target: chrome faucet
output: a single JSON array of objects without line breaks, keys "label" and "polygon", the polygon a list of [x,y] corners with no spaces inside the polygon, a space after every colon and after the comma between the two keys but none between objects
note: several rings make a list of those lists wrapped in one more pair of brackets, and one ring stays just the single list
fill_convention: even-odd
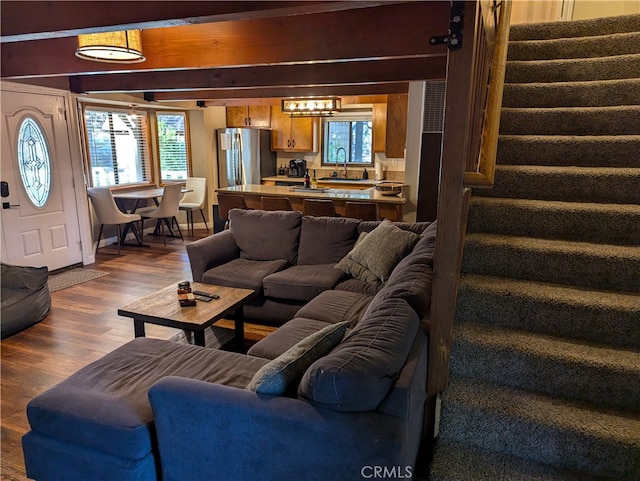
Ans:
[{"label": "chrome faucet", "polygon": [[338,154],[339,154],[341,150],[344,154],[344,159],[343,176],[346,180],[347,176],[347,154],[345,148],[341,147],[336,150],[336,163],[338,163]]}]

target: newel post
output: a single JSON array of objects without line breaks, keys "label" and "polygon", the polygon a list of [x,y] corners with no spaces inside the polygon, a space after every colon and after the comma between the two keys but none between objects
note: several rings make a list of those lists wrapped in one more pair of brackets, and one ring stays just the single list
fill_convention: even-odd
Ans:
[{"label": "newel post", "polygon": [[436,244],[430,325],[429,330],[430,337],[427,394],[432,398],[442,392],[448,384],[453,325],[464,232],[471,190],[464,188],[465,169],[472,132],[471,112],[473,89],[473,67],[476,38],[475,28],[478,5],[475,1],[466,1],[464,5],[464,24],[462,30],[463,41],[462,48],[448,51],[443,140],[442,147],[440,188],[437,213],[438,225]]}]

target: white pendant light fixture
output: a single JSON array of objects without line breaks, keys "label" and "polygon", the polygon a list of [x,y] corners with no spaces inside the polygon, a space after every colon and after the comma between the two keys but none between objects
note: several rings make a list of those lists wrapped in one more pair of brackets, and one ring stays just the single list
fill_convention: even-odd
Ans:
[{"label": "white pendant light fixture", "polygon": [[141,30],[129,30],[127,31],[118,31],[78,35],[78,47],[75,54],[78,57],[87,60],[114,63],[135,63],[142,62],[146,60],[142,52]]}]

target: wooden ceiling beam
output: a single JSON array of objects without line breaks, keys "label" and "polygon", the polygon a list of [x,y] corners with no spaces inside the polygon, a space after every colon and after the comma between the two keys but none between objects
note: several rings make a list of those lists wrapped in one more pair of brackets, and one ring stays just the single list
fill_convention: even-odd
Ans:
[{"label": "wooden ceiling beam", "polygon": [[342,84],[365,85],[381,82],[405,81],[446,78],[446,55],[436,55],[428,57],[322,64],[283,65],[271,66],[192,70],[186,74],[180,71],[148,72],[125,74],[93,75],[70,77],[70,91],[77,93],[156,92],[182,90],[227,89],[235,90],[262,87],[326,86]]},{"label": "wooden ceiling beam", "polygon": [[223,22],[146,30],[142,32],[143,50],[147,59],[144,63],[123,65],[86,61],[75,57],[76,38],[70,37],[2,44],[0,66],[2,78],[126,72],[192,69],[286,64],[313,62],[320,63],[324,62],[432,55],[446,53],[446,46],[433,46],[429,44],[430,35],[445,34],[448,27],[449,2],[432,1],[403,3],[369,8],[365,11],[351,10],[310,15]]},{"label": "wooden ceiling beam", "polygon": [[213,101],[212,105],[218,105],[247,104],[248,99],[261,99],[291,97],[302,97],[334,95],[339,96],[365,96],[408,93],[408,82],[395,82],[369,85],[351,85],[304,87],[277,87],[242,89],[219,89],[163,92],[152,92],[153,100],[162,102],[169,101],[198,100]]},{"label": "wooden ceiling beam", "polygon": [[388,1],[250,1],[164,1],[151,3],[147,1],[83,1],[81,5],[76,1],[43,1],[39,0],[25,1],[3,0],[0,6],[0,39],[1,43],[48,39],[73,36],[81,34],[129,29],[147,29],[235,20],[241,20],[339,11],[364,8],[392,3]]},{"label": "wooden ceiling beam", "polygon": [[[224,107],[233,106],[260,105],[279,106],[281,105],[282,97],[278,97],[274,98],[264,98],[242,99],[211,99],[203,101],[205,105],[198,105],[201,107],[209,107],[220,106]],[[343,108],[348,105],[370,104],[379,103],[388,103],[388,95],[384,94],[375,94],[377,95],[365,94],[367,95],[347,96],[341,96],[341,101]]]}]

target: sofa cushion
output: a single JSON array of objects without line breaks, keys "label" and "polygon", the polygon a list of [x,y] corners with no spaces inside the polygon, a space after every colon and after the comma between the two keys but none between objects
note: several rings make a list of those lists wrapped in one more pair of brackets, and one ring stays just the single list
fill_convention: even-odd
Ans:
[{"label": "sofa cushion", "polygon": [[375,296],[377,292],[379,292],[383,285],[382,283],[378,283],[374,284],[368,283],[355,278],[348,278],[341,281],[334,287],[334,290],[344,291],[348,292],[357,293],[369,296]]},{"label": "sofa cushion", "polygon": [[241,288],[254,289],[258,294],[262,293],[263,283],[263,279],[267,276],[283,269],[287,266],[287,261],[283,259],[279,259],[268,261],[261,261],[238,258],[224,264],[208,270],[204,273],[202,278],[204,283],[220,285]]},{"label": "sofa cushion", "polygon": [[302,220],[298,258],[298,265],[324,264],[336,264],[352,249],[357,238],[357,228],[359,221],[355,219],[335,217],[325,217],[305,216]]},{"label": "sofa cushion", "polygon": [[247,259],[264,261],[268,260],[283,259],[292,265],[296,263],[302,217],[302,213],[295,211],[269,211],[236,209],[229,212],[229,229],[232,233],[235,241],[241,251],[240,256]]},{"label": "sofa cushion", "polygon": [[374,301],[377,305],[377,303],[387,298],[397,298],[406,300],[409,305],[414,309],[419,317],[423,318],[428,315],[431,302],[431,296],[433,272],[431,265],[418,263],[412,263],[405,266],[399,266],[394,270],[385,286],[379,292],[375,299],[369,306],[368,311],[375,309]]},{"label": "sofa cushion", "polygon": [[377,309],[359,323],[332,352],[313,363],[305,373],[298,388],[299,396],[317,406],[332,410],[350,412],[361,412],[375,410],[389,392],[402,369],[419,327],[419,319],[414,310],[402,299],[386,299]]},{"label": "sofa cushion", "polygon": [[141,459],[151,451],[154,437],[153,430],[153,417],[147,394],[150,387],[161,378],[173,375],[244,388],[254,375],[267,361],[262,359],[225,351],[143,337],[131,341],[85,367],[59,384],[31,400],[27,406],[27,415],[33,433],[50,438],[129,459]]},{"label": "sofa cushion", "polygon": [[334,264],[326,264],[324,265],[301,265],[293,266],[265,277],[263,283],[265,296],[283,299],[305,301],[309,301],[325,290],[331,289],[345,274],[341,271],[334,268]]},{"label": "sofa cushion", "polygon": [[414,247],[410,254],[405,257],[396,267],[401,267],[405,265],[416,263],[433,265],[433,259],[435,251],[435,237],[429,237],[421,236],[419,240]]},{"label": "sofa cushion", "polygon": [[[392,222],[394,225],[403,230],[412,232],[420,235],[433,223],[427,222],[418,222],[414,223],[404,222]],[[381,221],[361,221],[358,226],[358,234],[365,232],[370,232],[379,226],[383,222],[391,222],[386,219]]]},{"label": "sofa cushion", "polygon": [[297,384],[304,373],[313,362],[329,353],[344,338],[348,322],[329,325],[307,337],[259,369],[246,387],[246,389],[262,394],[283,395],[288,389]]},{"label": "sofa cushion", "polygon": [[318,295],[304,306],[296,313],[296,317],[308,318],[331,323],[348,321],[351,328],[355,326],[361,318],[367,307],[373,298],[364,294],[339,290],[327,290]]},{"label": "sofa cushion", "polygon": [[247,303],[244,304],[244,315],[245,319],[261,320],[266,321],[266,324],[274,326],[281,325],[295,317],[296,312],[304,305],[304,301],[297,301],[269,298],[262,296],[256,296]]},{"label": "sofa cushion", "polygon": [[435,250],[437,222],[432,222],[423,232],[420,236],[420,238],[409,255],[404,258],[396,267],[399,268],[405,265],[416,263],[427,264],[432,266]]},{"label": "sofa cushion", "polygon": [[255,356],[267,359],[275,359],[297,343],[314,333],[334,323],[308,318],[297,317],[288,321],[279,328],[252,346],[248,351],[249,355]]},{"label": "sofa cushion", "polygon": [[376,274],[367,267],[357,262],[350,257],[350,253],[360,244],[361,244],[368,234],[367,232],[363,232],[359,236],[352,250],[347,255],[342,258],[335,268],[340,270],[346,274],[351,276],[354,278],[370,284],[377,285],[381,284],[381,280],[376,275]]},{"label": "sofa cushion", "polygon": [[[374,273],[381,282],[386,282],[393,269],[403,257],[409,253],[420,238],[419,235],[402,229],[385,220],[377,227],[357,243],[347,256],[350,259]],[[366,278],[357,275],[353,276],[369,282],[368,273]]]}]

